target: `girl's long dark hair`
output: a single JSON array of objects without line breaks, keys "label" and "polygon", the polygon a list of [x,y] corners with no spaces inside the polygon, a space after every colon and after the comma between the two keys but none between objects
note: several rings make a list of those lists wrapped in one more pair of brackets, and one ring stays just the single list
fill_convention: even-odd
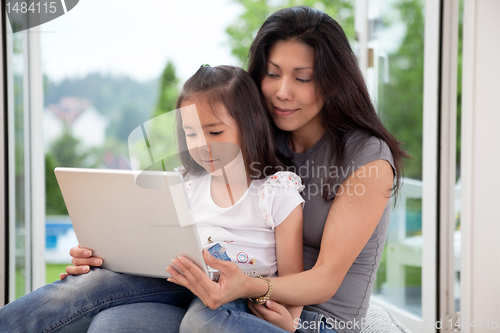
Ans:
[{"label": "girl's long dark hair", "polygon": [[[331,165],[341,168],[346,159],[346,154],[352,155],[353,152],[345,152],[346,141],[352,133],[360,130],[366,133],[365,140],[370,134],[386,142],[390,149],[393,157],[396,171],[396,181],[393,189],[396,194],[400,185],[400,178],[403,172],[402,168],[403,158],[409,157],[395,137],[391,135],[383,125],[376,113],[355,57],[343,30],[337,22],[324,12],[303,6],[298,6],[280,10],[271,15],[261,27],[250,48],[249,59],[249,73],[260,89],[261,82],[267,73],[268,57],[271,47],[278,41],[294,40],[314,48],[314,70],[318,99],[324,99],[324,104],[320,112],[321,119],[326,129],[326,135],[331,136],[329,142],[333,142],[331,154],[332,158]],[[325,201],[331,201],[334,196],[328,191],[323,191],[323,197]],[[328,188],[334,188],[336,179],[327,178]],[[363,141],[352,145],[361,149]]]},{"label": "girl's long dark hair", "polygon": [[[179,109],[184,101],[196,102],[202,101],[208,104],[217,117],[217,106],[224,106],[237,125],[239,130],[242,148],[240,147],[247,172],[252,179],[259,179],[277,171],[284,169],[284,165],[278,160],[275,154],[275,142],[266,104],[256,85],[248,73],[241,68],[230,66],[221,66],[211,67],[206,65],[199,68],[197,72],[186,81],[176,103],[176,108]],[[188,152],[185,134],[182,125],[182,120],[178,112],[176,116],[177,138],[181,163],[184,168],[184,174],[200,175],[206,170],[196,163]]]}]

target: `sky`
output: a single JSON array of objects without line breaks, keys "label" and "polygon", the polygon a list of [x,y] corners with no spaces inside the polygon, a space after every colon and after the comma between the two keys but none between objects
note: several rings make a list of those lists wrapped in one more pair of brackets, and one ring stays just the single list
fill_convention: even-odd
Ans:
[{"label": "sky", "polygon": [[[140,1],[124,0],[80,0],[76,7],[64,15],[41,26],[42,58],[42,69],[52,80],[59,81],[66,77],[84,76],[91,71],[99,71],[105,73],[126,75],[138,80],[143,81],[159,77],[169,59],[173,61],[176,67],[178,76],[183,82],[194,73],[201,64],[207,63],[213,66],[223,64],[238,65],[238,61],[232,56],[229,44],[229,37],[224,30],[235,21],[244,8],[230,0],[144,0]],[[385,37],[379,41],[381,49],[388,53],[396,49],[404,33],[404,28],[397,26],[384,32]],[[393,4],[394,0],[385,0],[376,11],[382,14],[394,15]]]},{"label": "sky", "polygon": [[201,64],[207,63],[213,66],[223,64],[238,65],[237,61],[230,53],[229,38],[225,30],[243,10],[240,6],[228,0],[182,0],[144,0],[140,1],[120,0],[80,0],[77,6],[64,15],[41,26],[42,70],[53,80],[58,81],[66,77],[84,76],[92,71],[124,75],[143,81],[159,77],[169,59],[173,61],[176,67],[178,76],[184,81],[196,71]]}]

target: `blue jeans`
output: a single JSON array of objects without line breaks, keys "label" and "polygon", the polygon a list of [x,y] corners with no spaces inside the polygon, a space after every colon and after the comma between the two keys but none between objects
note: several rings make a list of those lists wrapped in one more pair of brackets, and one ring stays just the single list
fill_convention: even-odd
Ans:
[{"label": "blue jeans", "polygon": [[186,310],[193,298],[193,294],[185,288],[169,282],[164,279],[152,278],[129,275],[112,272],[104,269],[92,269],[89,273],[77,276],[69,276],[65,279],[44,286],[0,308],[0,332],[55,332],[59,333],[70,332],[75,333],[84,332],[178,332],[179,326]]},{"label": "blue jeans", "polygon": [[337,333],[330,322],[328,322],[326,317],[321,314],[305,310],[303,310],[301,316],[300,320],[300,324],[296,332],[299,333]]},{"label": "blue jeans", "polygon": [[[179,333],[211,333],[234,332],[243,333],[247,332],[252,333],[258,332],[275,333],[285,333],[286,331],[274,325],[251,314],[248,308],[246,299],[239,299],[224,305],[215,310],[212,310],[204,305],[199,298],[195,298],[189,307],[181,323]],[[337,333],[326,324],[326,318],[319,314],[309,311],[303,310],[301,317],[301,328],[296,331],[302,333]]]},{"label": "blue jeans", "polygon": [[[73,333],[86,332],[95,333],[100,332],[121,333],[150,332],[177,333],[182,320],[181,332],[246,332],[274,332],[281,333],[286,331],[259,318],[250,313],[245,298],[224,305],[215,310],[210,310],[197,298],[192,302],[194,295],[186,289],[162,279],[150,278],[116,273],[103,269],[92,269],[89,273],[77,276],[69,276],[65,279],[44,286],[0,308],[0,333],[42,332]],[[337,333],[333,330],[313,330],[311,323],[322,319],[322,315],[303,310],[301,320],[308,322],[307,328],[296,331],[302,333]]]}]

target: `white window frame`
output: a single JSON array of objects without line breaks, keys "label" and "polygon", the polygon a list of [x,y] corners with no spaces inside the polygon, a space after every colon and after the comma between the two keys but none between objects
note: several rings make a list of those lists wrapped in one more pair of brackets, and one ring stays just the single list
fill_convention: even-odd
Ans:
[{"label": "white window frame", "polygon": [[0,104],[3,111],[2,115],[0,118],[0,189],[1,187],[0,196],[0,276],[0,307],[4,305],[7,301],[6,295],[7,285],[7,263],[5,259],[7,254],[7,245],[8,243],[6,229],[7,214],[6,205],[6,181],[5,177],[6,173],[5,142],[5,125],[4,121],[5,107],[5,87],[4,82],[5,78],[4,57],[5,53],[4,46],[4,16],[0,14],[0,64],[1,68],[0,73]]},{"label": "white window frame", "polygon": [[[498,240],[500,236],[500,217],[498,189],[500,185],[500,176],[497,169],[500,164],[500,150],[498,146],[500,115],[498,104],[498,79],[500,72],[498,57],[500,50],[500,43],[496,35],[500,28],[498,17],[500,13],[500,1],[466,0],[464,6],[463,61],[462,92],[462,148],[461,152],[462,198],[461,228],[462,232],[461,283],[461,323],[467,324],[460,329],[463,333],[491,331],[498,331],[500,320],[500,244]],[[493,319],[497,324],[496,328],[491,326]],[[475,321],[476,328],[469,326]],[[483,328],[478,327],[482,321]]]},{"label": "white window frame", "polygon": [[441,85],[440,136],[439,187],[440,191],[439,200],[439,274],[439,319],[443,323],[441,332],[454,332],[451,323],[456,322],[454,289],[455,283],[455,256],[454,245],[455,223],[456,153],[457,105],[458,40],[459,28],[459,0],[447,0],[443,2],[442,13],[441,69]]},{"label": "white window frame", "polygon": [[[45,165],[42,130],[43,100],[43,78],[41,68],[40,35],[40,27],[35,27],[28,30],[16,33],[25,35],[23,46],[24,65],[23,82],[24,142],[25,198],[25,230],[26,234],[25,263],[25,292],[27,293],[45,284]],[[6,138],[7,144],[3,142],[1,159],[3,175],[7,174],[7,179],[2,179],[5,198],[2,202],[2,226],[9,231],[2,239],[2,254],[9,259],[3,262],[0,271],[3,269],[4,275],[0,275],[3,283],[0,292],[2,303],[13,301],[15,297],[15,247],[15,193],[16,189],[14,173],[15,167],[14,149],[15,145],[14,126],[13,89],[12,70],[10,64],[12,34],[7,17],[4,12],[2,20],[6,20],[6,24],[1,26],[1,32],[6,41],[5,50],[1,55],[7,57],[1,66],[8,66],[2,71],[2,75],[6,75],[7,87],[2,88],[2,96],[4,104],[7,123],[3,124],[2,118],[2,141]]]}]

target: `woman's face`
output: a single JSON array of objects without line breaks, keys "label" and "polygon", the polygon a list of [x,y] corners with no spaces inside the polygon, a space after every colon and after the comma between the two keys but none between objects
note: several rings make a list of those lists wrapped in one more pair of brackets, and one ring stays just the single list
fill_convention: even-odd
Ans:
[{"label": "woman's face", "polygon": [[320,120],[319,112],[323,105],[323,101],[317,100],[314,70],[314,50],[309,46],[294,40],[276,42],[271,48],[269,52],[267,67],[267,73],[261,83],[261,90],[270,107],[273,119],[278,128],[285,131],[296,131],[314,133],[308,131],[323,131],[323,126]]}]

